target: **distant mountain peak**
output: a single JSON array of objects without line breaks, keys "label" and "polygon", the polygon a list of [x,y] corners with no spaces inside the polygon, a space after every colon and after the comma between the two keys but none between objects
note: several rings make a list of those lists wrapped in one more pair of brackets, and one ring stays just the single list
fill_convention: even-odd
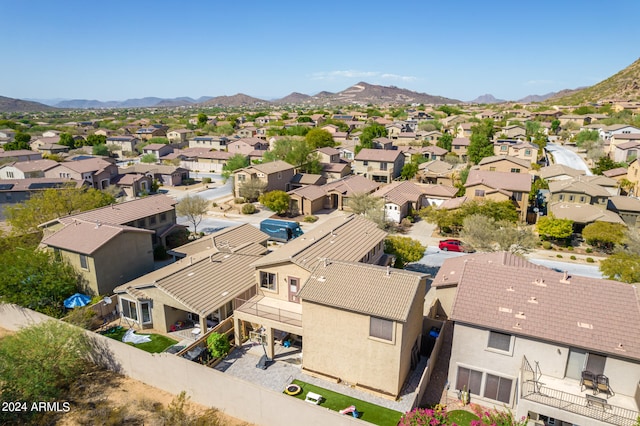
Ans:
[{"label": "distant mountain peak", "polygon": [[508,101],[501,99],[496,99],[493,95],[489,94],[484,94],[474,99],[474,100],[470,101],[471,103],[484,104],[491,104],[504,103]]}]

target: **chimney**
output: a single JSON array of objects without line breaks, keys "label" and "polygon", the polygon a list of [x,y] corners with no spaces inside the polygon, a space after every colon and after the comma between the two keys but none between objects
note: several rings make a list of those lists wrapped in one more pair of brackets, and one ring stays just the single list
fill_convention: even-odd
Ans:
[{"label": "chimney", "polygon": [[101,224],[100,221],[96,221],[96,224],[95,229],[96,229],[100,228]]}]

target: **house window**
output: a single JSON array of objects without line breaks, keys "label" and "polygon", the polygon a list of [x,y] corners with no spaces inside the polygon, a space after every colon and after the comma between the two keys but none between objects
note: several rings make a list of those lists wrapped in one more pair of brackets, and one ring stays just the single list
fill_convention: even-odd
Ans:
[{"label": "house window", "polygon": [[496,171],[496,167],[489,167],[489,171]]},{"label": "house window", "polygon": [[525,152],[525,156],[531,156],[531,151],[530,149],[526,149]]},{"label": "house window", "polygon": [[363,161],[363,166],[368,166],[368,161],[366,160]]},{"label": "house window", "polygon": [[271,291],[276,291],[276,274],[272,273],[264,272],[260,271],[260,287]]},{"label": "house window", "polygon": [[520,173],[520,169],[518,168],[511,168],[511,173]]},{"label": "house window", "polygon": [[277,179],[282,179],[282,174],[283,173],[279,172],[277,174]]},{"label": "house window", "polygon": [[484,392],[484,397],[502,402],[508,404],[510,401],[510,397],[512,385],[512,380],[506,378],[493,375],[487,373]]},{"label": "house window", "polygon": [[500,149],[502,150],[500,151],[506,151],[508,150],[508,146],[504,145],[502,145]]},{"label": "house window", "polygon": [[514,195],[514,199],[517,201],[521,201],[522,199],[522,193],[520,192],[515,192]]},{"label": "house window", "polygon": [[383,162],[381,163],[380,164],[380,170],[385,171],[387,170],[387,163]]},{"label": "house window", "polygon": [[141,219],[137,221],[137,227],[142,228],[144,228],[146,225],[145,219]]},{"label": "house window", "polygon": [[574,196],[572,195],[569,196],[569,200],[570,202],[574,201]]},{"label": "house window", "polygon": [[511,342],[512,336],[508,334],[501,333],[493,331],[489,331],[489,337],[487,345],[488,348],[506,352],[510,352],[511,346]]},{"label": "house window", "polygon": [[456,382],[456,389],[459,390],[467,389],[471,394],[480,395],[481,385],[483,373],[480,371],[472,370],[468,368],[462,367],[458,367],[458,372]]},{"label": "house window", "polygon": [[560,194],[562,195],[559,195],[559,201],[563,201],[564,199],[564,195]]},{"label": "house window", "polygon": [[135,302],[124,299],[120,299],[122,300],[122,315],[125,317],[137,322],[138,320],[137,305]]},{"label": "house window", "polygon": [[580,197],[580,202],[583,203],[585,202],[585,197],[583,196]]},{"label": "house window", "polygon": [[374,317],[370,317],[370,329],[369,336],[371,337],[389,341],[393,341],[393,328],[394,322],[390,320]]},{"label": "house window", "polygon": [[243,174],[238,174],[237,177],[238,177],[238,181],[241,182],[245,182],[246,176]]},{"label": "house window", "polygon": [[151,225],[155,225],[156,223],[156,216],[154,215],[149,217],[149,224]]},{"label": "house window", "polygon": [[14,177],[14,173],[11,171],[7,171],[7,178],[12,178]]},{"label": "house window", "polygon": [[83,270],[89,270],[88,263],[88,259],[86,255],[82,254],[80,254],[80,265]]},{"label": "house window", "polygon": [[142,302],[140,305],[141,308],[142,322],[146,324],[147,323],[151,323],[150,303],[148,302]]},{"label": "house window", "polygon": [[606,362],[606,357],[601,355],[586,352],[586,351],[574,348],[570,348],[567,362],[566,373],[566,377],[580,380],[582,371],[586,370],[591,372],[595,375],[604,374]]},{"label": "house window", "polygon": [[54,248],[53,252],[54,254],[54,259],[57,261],[61,261],[62,259],[61,251],[57,248]]},{"label": "house window", "polygon": [[475,196],[478,197],[484,197],[485,193],[485,191],[483,190],[478,189],[476,190],[475,191]]},{"label": "house window", "polygon": [[160,216],[160,221],[162,222],[166,221],[167,218],[166,213],[161,213]]}]

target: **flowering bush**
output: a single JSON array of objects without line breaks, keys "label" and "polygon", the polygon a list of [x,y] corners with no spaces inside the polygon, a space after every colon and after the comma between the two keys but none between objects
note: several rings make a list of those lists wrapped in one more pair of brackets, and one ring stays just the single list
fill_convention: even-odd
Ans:
[{"label": "flowering bush", "polygon": [[527,426],[527,419],[524,417],[518,421],[514,419],[513,413],[509,409],[505,407],[505,411],[500,411],[494,408],[494,409],[485,410],[479,405],[475,404],[471,404],[471,409],[480,419],[471,421],[471,426]]},{"label": "flowering bush", "polygon": [[427,409],[417,408],[404,414],[400,420],[397,426],[435,426],[448,425],[446,407],[439,404],[432,409]]}]

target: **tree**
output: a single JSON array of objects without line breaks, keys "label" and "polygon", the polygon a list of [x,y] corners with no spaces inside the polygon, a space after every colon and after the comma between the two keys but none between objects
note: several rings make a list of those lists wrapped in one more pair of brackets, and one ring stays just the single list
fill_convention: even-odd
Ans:
[{"label": "tree", "polygon": [[290,196],[286,192],[279,190],[275,190],[262,194],[259,198],[259,202],[277,214],[282,215],[289,210],[290,202]]},{"label": "tree", "polygon": [[604,171],[610,170],[621,167],[626,167],[626,163],[620,163],[614,162],[609,156],[604,156],[595,162],[595,166],[592,170],[594,174],[598,175],[602,175]]},{"label": "tree", "polygon": [[557,135],[560,128],[561,123],[560,120],[556,119],[554,119],[551,123],[551,129],[554,134]]},{"label": "tree", "polygon": [[514,223],[506,221],[497,221],[484,215],[474,214],[464,219],[461,234],[466,243],[479,250],[490,251],[506,251],[521,254],[531,251],[535,246],[537,240],[535,236],[531,231],[521,227],[516,226]]},{"label": "tree", "polygon": [[204,127],[207,123],[208,122],[208,118],[207,114],[201,113],[200,112],[197,116],[197,126],[200,128]]},{"label": "tree", "polygon": [[575,140],[577,146],[581,147],[585,142],[590,141],[598,141],[600,138],[599,132],[596,130],[582,130],[576,135]]},{"label": "tree", "polygon": [[418,241],[409,237],[397,236],[389,236],[384,241],[386,253],[394,255],[396,259],[394,267],[399,268],[403,268],[406,264],[420,260],[424,255],[426,248]]},{"label": "tree", "polygon": [[407,163],[405,164],[402,169],[401,174],[401,178],[405,180],[407,180],[411,179],[417,174],[418,170],[419,167],[417,162],[413,162]]},{"label": "tree", "polygon": [[525,124],[525,134],[528,138],[532,138],[533,137],[541,131],[542,127],[540,122],[536,121],[527,121]]},{"label": "tree", "polygon": [[193,196],[188,193],[176,206],[176,213],[180,216],[184,216],[193,226],[193,233],[197,235],[197,227],[200,223],[204,214],[206,213],[208,205],[208,201],[205,199],[197,195]]},{"label": "tree", "polygon": [[250,201],[256,201],[263,192],[267,185],[267,183],[259,179],[255,178],[250,178],[252,179],[246,181],[239,186],[239,195],[244,198]]},{"label": "tree", "polygon": [[265,162],[280,160],[284,161],[307,173],[320,173],[321,167],[318,157],[304,139],[295,138],[284,138],[276,141],[271,150],[266,152],[263,156]]},{"label": "tree", "polygon": [[249,158],[242,154],[235,154],[227,160],[222,169],[222,177],[225,182],[230,178],[234,171],[246,167],[250,164]]},{"label": "tree", "polygon": [[331,147],[335,146],[335,142],[331,133],[322,129],[316,128],[311,130],[306,134],[305,139],[308,146],[313,149],[316,149],[324,147]]},{"label": "tree", "polygon": [[19,244],[5,249],[0,252],[0,261],[3,266],[3,272],[0,276],[0,293],[3,303],[13,303],[56,317],[60,317],[64,315],[63,301],[78,290],[78,276],[75,270],[67,263],[62,261],[55,261],[51,252],[40,250],[35,247]]},{"label": "tree", "polygon": [[153,164],[157,163],[157,157],[152,153],[148,153],[141,156],[140,160],[142,163]]},{"label": "tree", "polygon": [[[16,401],[25,401],[29,404],[40,401],[55,401],[89,366],[87,358],[91,352],[91,344],[82,329],[57,321],[46,321],[22,329],[15,334],[4,337],[0,342],[0,398],[3,402]],[[12,423],[17,424],[15,413],[1,413],[10,415],[3,420],[13,419]],[[25,416],[29,415],[30,410],[26,410]]]},{"label": "tree", "polygon": [[439,139],[436,144],[437,146],[447,150],[447,151],[451,152],[452,147],[453,135],[449,133],[444,133]]},{"label": "tree", "polygon": [[559,219],[552,216],[543,216],[538,219],[536,226],[538,234],[544,239],[560,240],[569,238],[573,233],[573,221],[568,219]]},{"label": "tree", "polygon": [[493,121],[489,119],[485,119],[485,120],[472,127],[472,134],[470,138],[470,143],[467,152],[469,160],[474,164],[478,164],[481,159],[486,157],[493,156],[494,152],[492,139],[494,132]]},{"label": "tree", "polygon": [[621,250],[600,261],[600,271],[609,279],[615,280],[628,283],[640,283],[640,254],[627,251]]},{"label": "tree", "polygon": [[60,136],[59,144],[62,145],[69,147],[70,149],[74,149],[76,147],[76,143],[72,135],[68,133],[61,133]]},{"label": "tree", "polygon": [[588,244],[598,247],[608,252],[609,252],[613,249],[615,245],[622,243],[625,237],[625,231],[626,227],[622,224],[597,221],[584,227],[582,234]]},{"label": "tree", "polygon": [[370,194],[366,193],[356,193],[349,198],[348,203],[349,208],[356,214],[363,215],[377,224],[379,228],[384,229],[387,227],[387,223],[384,209],[385,203],[382,198],[374,197]]},{"label": "tree", "polygon": [[110,151],[108,146],[104,144],[97,144],[92,146],[92,154],[95,155],[104,156],[108,156],[110,155]]},{"label": "tree", "polygon": [[362,132],[360,136],[360,145],[357,146],[356,149],[358,151],[363,148],[373,148],[373,140],[378,138],[387,136],[387,131],[385,127],[377,123],[374,123],[371,125],[363,128]]},{"label": "tree", "polygon": [[4,212],[15,233],[24,233],[39,232],[38,225],[56,218],[112,204],[117,202],[112,194],[92,188],[77,188],[73,185],[58,189],[48,189],[33,195],[27,200],[21,203],[7,206]]},{"label": "tree", "polygon": [[106,144],[106,139],[107,139],[105,135],[101,135],[93,134],[87,136],[85,145],[92,146],[94,146],[102,144]]},{"label": "tree", "polygon": [[231,348],[230,344],[229,339],[226,334],[220,333],[213,333],[207,337],[207,346],[212,356],[216,358],[220,358],[226,356],[229,352]]},{"label": "tree", "polygon": [[14,141],[4,144],[3,147],[5,151],[16,150],[30,150],[30,144],[29,144],[31,137],[29,134],[19,131],[18,130],[14,136]]}]

